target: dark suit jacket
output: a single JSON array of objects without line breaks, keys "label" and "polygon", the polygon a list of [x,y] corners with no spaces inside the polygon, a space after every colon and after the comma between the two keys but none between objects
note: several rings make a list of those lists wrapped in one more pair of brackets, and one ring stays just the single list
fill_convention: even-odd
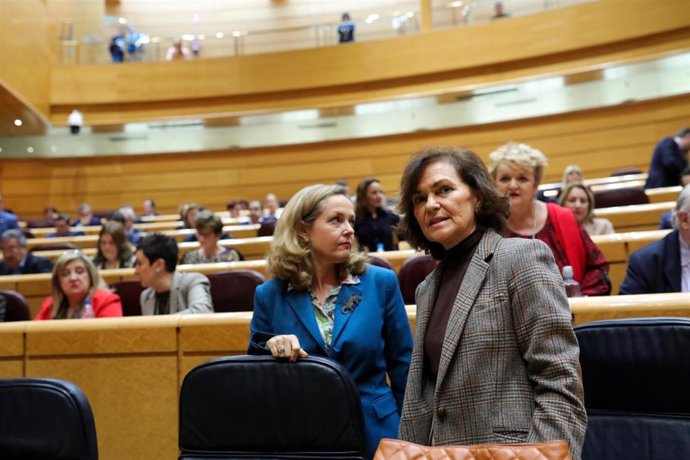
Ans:
[{"label": "dark suit jacket", "polygon": [[[29,252],[27,253],[24,265],[20,269],[20,274],[43,273],[50,273],[53,268],[53,262],[47,258],[36,256]],[[0,276],[15,274],[4,262],[0,262]]]},{"label": "dark suit jacket", "polygon": [[[298,337],[301,347],[311,355],[330,357],[340,363],[350,372],[359,390],[365,421],[365,432],[370,459],[382,437],[396,438],[412,346],[412,335],[396,275],[393,271],[369,265],[360,276],[360,284],[343,284],[336,303],[333,331],[330,347],[326,347],[317,323],[309,292],[290,291],[286,281],[275,278],[257,287],[254,300],[254,311],[251,323],[251,333],[250,354],[267,353],[262,344],[274,335],[293,334]],[[386,375],[390,380],[390,387],[387,382]]]},{"label": "dark suit jacket", "polygon": [[680,185],[680,174],[688,165],[687,157],[675,141],[673,137],[667,137],[658,143],[654,150],[651,163],[649,169],[645,188],[654,188]]},{"label": "dark suit jacket", "polygon": [[675,230],[662,239],[654,242],[632,253],[629,258],[626,277],[620,287],[619,294],[635,294],[681,292],[681,277],[679,231]]}]

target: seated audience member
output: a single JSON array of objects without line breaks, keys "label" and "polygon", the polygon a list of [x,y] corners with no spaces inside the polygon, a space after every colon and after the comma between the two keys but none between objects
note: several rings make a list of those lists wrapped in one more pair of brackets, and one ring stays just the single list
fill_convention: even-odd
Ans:
[{"label": "seated audience member", "polygon": [[208,210],[199,213],[197,217],[196,232],[196,238],[200,244],[199,249],[187,252],[183,258],[182,264],[189,264],[208,263],[237,261],[241,260],[241,256],[237,250],[219,245],[218,243],[221,238],[223,225],[221,219]]},{"label": "seated audience member", "polygon": [[372,252],[378,250],[379,244],[383,244],[383,250],[388,251],[397,249],[397,245],[394,241],[394,231],[400,219],[394,212],[385,209],[385,195],[378,179],[369,177],[362,180],[357,188],[357,199],[355,204],[356,218],[354,228],[356,237],[361,248],[365,248]]},{"label": "seated audience member", "polygon": [[279,208],[279,202],[275,194],[269,193],[266,197],[264,202],[265,212],[263,222],[275,221],[280,218],[280,216],[282,213],[282,208]]},{"label": "seated audience member", "polygon": [[250,220],[249,223],[254,224],[261,224],[264,218],[263,215],[263,209],[260,201],[256,200],[251,200],[248,205],[249,217]]},{"label": "seated audience member", "polygon": [[562,181],[561,189],[565,189],[569,185],[582,183],[584,180],[584,176],[582,170],[580,166],[576,164],[570,164],[564,169]]},{"label": "seated audience member", "polygon": [[634,252],[629,256],[626,276],[620,287],[619,294],[644,294],[678,292],[690,292],[690,185],[686,185],[680,194],[673,212],[673,219],[674,230],[660,240],[654,242]]},{"label": "seated audience member", "polygon": [[229,218],[234,219],[237,224],[243,224],[251,222],[249,218],[241,214],[241,205],[239,201],[231,200],[226,203],[226,208],[229,213]]},{"label": "seated audience member", "polygon": [[544,203],[536,199],[537,190],[548,161],[542,152],[527,145],[510,142],[500,147],[489,155],[489,169],[499,194],[509,197],[511,211],[507,224],[506,236],[539,239],[546,243],[553,253],[557,265],[561,273],[564,266],[569,265],[573,267],[574,276],[581,286],[582,296],[609,295],[611,286],[608,276],[609,265],[601,252],[584,229],[577,221],[571,210],[563,208],[554,203]]},{"label": "seated audience member", "polygon": [[[662,214],[660,218],[659,229],[673,229],[672,218],[673,211],[669,211]],[[681,176],[681,186],[684,187],[690,184],[690,167],[682,171]]]},{"label": "seated audience member", "polygon": [[49,206],[45,208],[44,209],[44,219],[47,221],[52,223],[59,215],[60,214],[56,207]]},{"label": "seated audience member", "polygon": [[107,289],[96,268],[86,256],[79,251],[67,251],[57,261],[53,270],[51,280],[51,295],[44,301],[38,314],[35,319],[38,320],[113,317],[122,316],[122,306],[119,296]]},{"label": "seated audience member", "polygon": [[101,221],[93,215],[92,207],[87,203],[81,203],[77,209],[77,216],[72,224],[75,226],[94,226],[101,225]]},{"label": "seated audience member", "polygon": [[13,214],[9,212],[2,210],[0,213],[0,234],[4,233],[6,230],[13,229],[19,229],[18,221],[17,217]]},{"label": "seated audience member", "polygon": [[203,313],[213,313],[213,305],[210,293],[210,283],[207,277],[199,273],[183,272],[175,271],[179,254],[177,243],[174,238],[158,233],[153,233],[144,237],[137,247],[135,255],[136,259],[135,272],[141,283],[146,289],[141,293],[140,302],[143,315],[147,315]]},{"label": "seated audience member", "polygon": [[49,259],[35,255],[28,251],[26,238],[20,230],[10,229],[2,233],[2,246],[3,260],[0,264],[0,275],[26,274],[35,273],[48,273],[52,271],[53,263]]},{"label": "seated audience member", "polygon": [[99,238],[97,244],[97,253],[93,260],[94,263],[98,269],[111,269],[132,267],[134,264],[134,257],[132,247],[125,233],[124,226],[120,223],[112,220],[104,223],[99,233]]},{"label": "seated audience member", "polygon": [[65,237],[84,236],[84,232],[80,231],[72,231],[70,227],[70,219],[67,214],[61,213],[54,219],[54,223],[56,231],[47,235],[47,237]]},{"label": "seated audience member", "polygon": [[139,229],[134,227],[134,223],[136,219],[136,215],[133,208],[129,206],[124,206],[112,214],[109,220],[122,224],[128,241],[133,245],[138,244],[144,236],[144,233]]},{"label": "seated audience member", "polygon": [[577,220],[585,229],[590,236],[615,233],[612,223],[607,219],[594,217],[594,212],[595,204],[594,197],[590,189],[583,184],[579,183],[568,185],[564,188],[559,200],[559,205],[571,209]]},{"label": "seated audience member", "polygon": [[149,198],[144,200],[142,206],[142,216],[157,216],[158,214],[156,211],[156,206],[154,200]]},{"label": "seated audience member", "polygon": [[647,180],[645,185],[645,189],[662,187],[675,186],[680,184],[680,175],[682,171],[688,167],[688,152],[690,149],[690,128],[683,128],[673,137],[667,137],[661,140],[656,146],[653,153],[651,163],[649,167]]},{"label": "seated audience member", "polygon": [[[203,209],[202,206],[194,203],[190,203],[184,212],[183,219],[183,229],[196,229],[196,224],[198,213]],[[196,241],[196,234],[184,235],[184,242],[191,242]]]}]

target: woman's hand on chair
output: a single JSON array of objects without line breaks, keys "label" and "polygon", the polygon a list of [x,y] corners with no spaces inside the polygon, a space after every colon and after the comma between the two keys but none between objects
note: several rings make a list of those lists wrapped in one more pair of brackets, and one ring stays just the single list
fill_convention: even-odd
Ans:
[{"label": "woman's hand on chair", "polygon": [[269,350],[274,358],[289,358],[289,361],[294,363],[299,358],[304,358],[308,357],[308,353],[301,348],[298,338],[294,335],[278,335],[273,337],[266,342],[266,346]]}]

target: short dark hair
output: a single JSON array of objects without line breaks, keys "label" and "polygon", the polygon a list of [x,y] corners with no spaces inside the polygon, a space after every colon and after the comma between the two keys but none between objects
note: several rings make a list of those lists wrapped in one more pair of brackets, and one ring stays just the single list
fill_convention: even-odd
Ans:
[{"label": "short dark hair", "polygon": [[676,137],[684,137],[688,135],[690,135],[690,127],[686,127],[681,129],[677,132]]},{"label": "short dark hair", "polygon": [[153,233],[144,237],[141,242],[137,245],[136,249],[141,251],[151,264],[159,259],[163,259],[165,263],[166,272],[174,272],[177,264],[179,251],[176,240],[169,236],[159,233]]},{"label": "short dark hair", "polygon": [[199,231],[206,229],[211,229],[215,235],[222,235],[223,224],[221,219],[209,210],[204,210],[199,212],[197,216],[196,230]]},{"label": "short dark hair", "polygon": [[400,201],[398,205],[398,210],[401,215],[401,220],[398,227],[405,239],[412,247],[429,251],[435,258],[440,258],[445,251],[442,245],[427,239],[414,215],[414,204],[413,200],[420,179],[425,169],[431,164],[442,161],[449,163],[455,170],[460,178],[472,191],[478,199],[478,207],[476,215],[476,226],[487,229],[492,229],[500,233],[504,231],[510,211],[508,198],[499,195],[483,162],[474,152],[458,147],[431,147],[425,149],[413,156],[406,166],[402,175],[400,190]]}]

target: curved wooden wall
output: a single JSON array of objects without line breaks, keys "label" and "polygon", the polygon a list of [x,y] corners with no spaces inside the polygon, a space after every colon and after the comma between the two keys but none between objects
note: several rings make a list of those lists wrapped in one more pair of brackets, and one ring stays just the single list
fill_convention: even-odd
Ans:
[{"label": "curved wooden wall", "polygon": [[544,182],[558,182],[566,164],[576,162],[582,165],[588,178],[607,176],[617,167],[634,166],[646,171],[655,142],[689,123],[690,115],[690,94],[660,100],[625,104],[607,108],[479,126],[420,132],[383,137],[276,147],[155,155],[50,159],[1,159],[0,190],[4,196],[5,206],[16,211],[24,218],[38,218],[48,204],[73,214],[81,201],[90,202],[95,209],[115,209],[128,202],[139,209],[144,198],[154,197],[162,213],[175,213],[179,203],[188,200],[199,202],[215,210],[221,210],[229,198],[262,198],[271,191],[284,200],[306,185],[319,182],[331,183],[340,178],[348,178],[352,191],[363,176],[378,176],[390,196],[397,190],[402,169],[410,155],[426,146],[441,145],[460,145],[474,150],[485,159],[492,150],[510,139],[529,143],[543,151],[550,160]]},{"label": "curved wooden wall", "polygon": [[388,40],[277,53],[180,62],[95,66],[66,66],[53,68],[51,83],[51,119],[56,124],[64,124],[68,113],[78,106],[93,124],[112,124],[135,120],[196,115],[245,113],[249,111],[334,106],[412,94],[429,93],[540,74],[561,73],[622,60],[633,59],[690,47],[690,21],[685,0],[666,0],[652,4],[643,0],[605,0],[471,27],[448,29]]}]

